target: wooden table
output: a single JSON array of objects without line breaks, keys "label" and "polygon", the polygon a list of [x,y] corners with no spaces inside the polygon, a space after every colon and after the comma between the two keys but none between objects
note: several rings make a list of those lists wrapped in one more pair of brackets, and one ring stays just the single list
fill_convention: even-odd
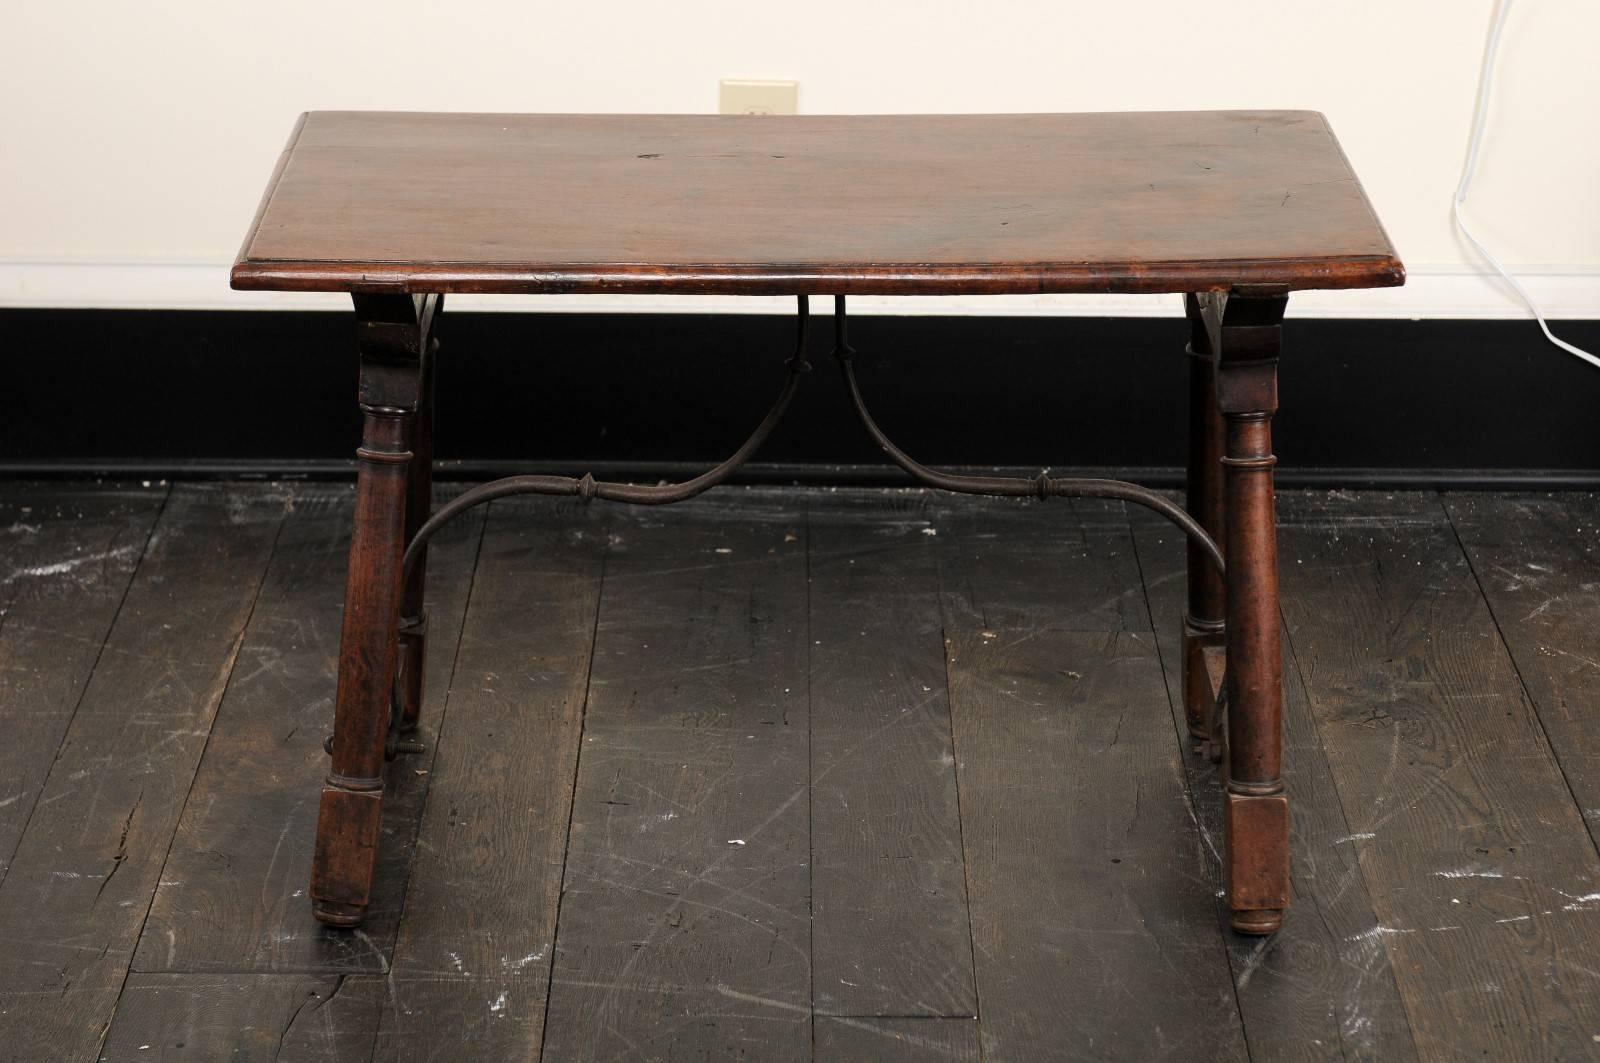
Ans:
[{"label": "wooden table", "polygon": [[[1281,675],[1271,440],[1282,320],[1289,291],[1400,285],[1404,271],[1324,117],[1310,111],[748,118],[744,117],[320,112],[303,116],[283,153],[231,276],[234,288],[351,292],[356,307],[363,425],[329,774],[322,793],[311,892],[316,918],[335,926],[358,926],[370,901],[387,758],[412,750],[422,687],[426,538],[461,509],[508,493],[533,492],[654,504],[684,499],[722,481],[765,439],[806,370],[806,296],[836,296],[834,353],[867,428],[894,462],[930,485],[974,493],[1122,498],[1164,512],[1190,536],[1183,670],[1186,717],[1200,748],[1221,762],[1226,814],[1225,882],[1234,929],[1257,935],[1277,930],[1289,900],[1288,807],[1281,771]],[[431,513],[432,366],[443,296],[448,292],[799,295],[799,335],[781,395],[751,439],[726,463],[683,485],[642,486],[556,476],[513,477],[474,489]],[[898,449],[871,418],[852,373],[844,310],[848,294],[957,295],[1080,292],[1180,293],[1188,310],[1190,414],[1187,514],[1158,494],[1118,481],[956,476],[928,469]]]}]

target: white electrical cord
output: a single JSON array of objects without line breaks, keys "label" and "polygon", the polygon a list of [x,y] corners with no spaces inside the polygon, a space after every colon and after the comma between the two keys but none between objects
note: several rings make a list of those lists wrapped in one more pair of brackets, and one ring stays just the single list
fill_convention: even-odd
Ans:
[{"label": "white electrical cord", "polygon": [[1542,313],[1529,293],[1471,231],[1463,215],[1462,208],[1467,199],[1469,187],[1474,176],[1481,142],[1486,122],[1494,68],[1503,29],[1513,0],[1499,0],[1497,11],[1489,33],[1482,64],[1474,120],[1462,174],[1453,202],[1453,216],[1457,228],[1482,257],[1513,289],[1534,317],[1548,340],[1556,346],[1600,369],[1600,357],[1564,341],[1553,334]]}]

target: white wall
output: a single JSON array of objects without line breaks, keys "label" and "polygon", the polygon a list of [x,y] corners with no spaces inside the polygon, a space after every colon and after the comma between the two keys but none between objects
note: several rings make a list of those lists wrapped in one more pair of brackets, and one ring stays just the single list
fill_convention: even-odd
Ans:
[{"label": "white wall", "polygon": [[[1470,122],[1476,75],[1493,0],[1126,0],[1110,5],[1069,0],[816,0],[791,8],[748,0],[552,3],[529,0],[229,3],[11,0],[7,5],[5,61],[0,64],[0,304],[173,306],[346,305],[341,298],[252,296],[227,292],[225,273],[296,113],[339,108],[689,112],[714,110],[721,76],[798,78],[802,112],[955,112],[1273,107],[1322,109],[1330,117],[1412,274],[1402,293],[1342,293],[1300,297],[1301,309],[1322,313],[1499,316],[1518,312],[1472,260],[1450,228],[1448,210]],[[1596,0],[1517,0],[1508,29],[1472,212],[1483,235],[1561,316],[1600,316],[1600,5]],[[1011,311],[1171,311],[1171,300],[1013,300]]]}]

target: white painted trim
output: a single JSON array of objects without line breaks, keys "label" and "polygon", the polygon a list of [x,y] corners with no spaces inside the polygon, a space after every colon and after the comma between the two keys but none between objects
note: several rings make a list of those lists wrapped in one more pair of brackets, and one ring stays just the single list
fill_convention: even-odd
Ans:
[{"label": "white painted trim", "polygon": [[[347,297],[329,293],[232,292],[227,285],[227,261],[133,261],[0,259],[0,307],[167,309],[347,309]],[[1498,278],[1469,266],[1437,265],[1413,267],[1404,288],[1362,291],[1298,293],[1290,302],[1292,316],[1337,318],[1445,318],[1504,319],[1527,318],[1526,311]],[[1182,309],[1173,296],[1073,295],[1067,296],[913,297],[855,297],[851,308],[863,313],[982,316],[1173,316]],[[790,299],[772,297],[702,296],[462,296],[451,298],[453,309],[508,311],[781,313],[791,310]],[[1519,268],[1517,275],[1551,319],[1600,319],[1600,266],[1545,266]],[[828,311],[826,300],[816,300],[817,311]]]}]

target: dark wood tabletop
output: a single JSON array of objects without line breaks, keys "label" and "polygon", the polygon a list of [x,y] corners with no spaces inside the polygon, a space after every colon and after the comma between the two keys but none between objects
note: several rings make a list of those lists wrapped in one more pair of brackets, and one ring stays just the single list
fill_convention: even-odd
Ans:
[{"label": "dark wood tabletop", "polygon": [[765,117],[314,112],[303,116],[285,150],[231,276],[234,288],[338,291],[939,294],[1206,291],[1251,284],[1322,290],[1402,284],[1404,270],[1323,115],[1305,110],[1014,115]]}]

